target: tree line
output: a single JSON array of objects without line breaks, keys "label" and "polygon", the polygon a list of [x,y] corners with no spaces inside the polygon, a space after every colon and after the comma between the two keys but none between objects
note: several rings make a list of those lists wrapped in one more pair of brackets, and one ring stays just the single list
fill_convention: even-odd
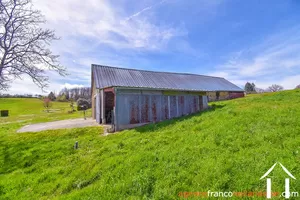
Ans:
[{"label": "tree line", "polygon": [[91,88],[89,87],[79,87],[77,88],[71,88],[73,89],[64,88],[61,90],[56,94],[55,92],[51,92],[47,95],[33,94],[16,94],[0,93],[0,98],[42,98],[42,99],[46,97],[50,99],[52,101],[58,101],[63,102],[72,101],[76,101],[81,98],[84,99],[88,100],[86,101],[91,101]]},{"label": "tree line", "polygon": [[69,112],[73,112],[75,111],[75,107],[74,102],[76,102],[77,108],[77,110],[85,110],[89,108],[91,108],[91,88],[89,87],[76,87],[78,88],[74,88],[68,89],[69,88],[64,88],[57,94],[54,93],[56,92],[50,92],[47,97],[43,98],[44,106],[48,111],[52,104],[51,102],[53,101],[66,102],[70,102],[71,111]]},{"label": "tree line", "polygon": [[[246,93],[250,94],[251,93],[260,93],[271,92],[275,92],[284,90],[284,87],[280,85],[276,84],[274,84],[270,86],[265,89],[260,88],[256,87],[257,86],[253,83],[247,82],[245,85],[244,89]],[[300,89],[300,84],[296,86],[295,89]]]},{"label": "tree line", "polygon": [[76,87],[78,88],[74,88],[68,89],[69,88],[64,88],[57,94],[53,93],[55,92],[50,92],[48,96],[48,98],[52,101],[58,101],[62,102],[71,101],[76,101],[81,98],[86,100],[91,101],[91,88],[89,87]]},{"label": "tree line", "polygon": [[0,92],[0,98],[42,98],[43,96],[39,94],[9,94],[5,93],[1,94]]}]

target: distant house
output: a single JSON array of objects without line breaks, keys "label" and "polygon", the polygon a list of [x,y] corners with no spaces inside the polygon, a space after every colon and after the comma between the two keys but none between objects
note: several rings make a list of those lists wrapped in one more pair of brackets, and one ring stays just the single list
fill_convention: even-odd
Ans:
[{"label": "distant house", "polygon": [[242,95],[245,91],[223,78],[192,74],[167,72],[160,72],[141,70],[121,68],[98,65],[93,64],[91,76],[92,80],[92,114],[94,119],[101,124],[112,124],[116,131],[133,127],[145,124],[152,122],[156,122],[202,111],[208,107],[208,92],[229,92]]}]

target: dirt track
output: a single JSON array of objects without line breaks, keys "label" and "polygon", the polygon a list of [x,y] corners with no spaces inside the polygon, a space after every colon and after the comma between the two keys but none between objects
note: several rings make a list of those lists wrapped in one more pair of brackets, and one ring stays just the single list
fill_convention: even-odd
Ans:
[{"label": "dirt track", "polygon": [[98,126],[100,125],[96,123],[96,121],[90,118],[89,118],[85,120],[80,118],[78,119],[73,119],[65,120],[50,122],[42,123],[27,125],[23,127],[17,131],[18,133],[27,132],[37,132],[45,130],[50,130],[61,129],[72,128],[85,127],[94,126]]}]

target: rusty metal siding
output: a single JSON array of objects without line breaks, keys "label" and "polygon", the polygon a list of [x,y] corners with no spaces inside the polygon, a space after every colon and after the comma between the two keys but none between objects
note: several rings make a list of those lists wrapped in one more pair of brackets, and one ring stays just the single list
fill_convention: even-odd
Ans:
[{"label": "rusty metal siding", "polygon": [[184,96],[185,101],[184,102],[184,114],[190,114],[191,112],[191,108],[190,110],[191,106],[190,103],[190,98],[189,97],[191,96]]},{"label": "rusty metal siding", "polygon": [[[125,123],[128,124],[128,120],[129,120],[129,124],[141,123],[140,116],[140,96],[138,95],[130,95],[127,97],[124,94],[125,98],[125,99],[128,98],[129,102],[129,116],[127,116],[128,118]],[[126,107],[126,104],[124,104],[123,107]],[[121,99],[122,101],[122,98]]]},{"label": "rusty metal siding", "polygon": [[176,96],[169,96],[170,100],[170,118],[174,118],[177,117],[177,100]]},{"label": "rusty metal siding", "polygon": [[156,122],[161,120],[161,113],[159,109],[161,106],[161,96],[156,95],[152,95],[154,96],[151,96],[151,111],[152,115],[150,116],[152,116],[151,120],[152,122]]},{"label": "rusty metal siding", "polygon": [[200,111],[200,100],[203,101],[203,108],[207,108],[207,97],[193,94],[177,95],[163,95],[162,93],[158,92],[152,94],[144,92],[139,90],[134,92],[129,90],[127,91],[123,89],[118,89],[116,93],[116,120],[118,124],[115,124],[117,128],[125,125],[136,124],[142,124],[152,122],[156,122],[177,117],[182,116]]},{"label": "rusty metal siding", "polygon": [[182,116],[184,115],[184,96],[178,96],[178,112],[179,114],[177,115]]},{"label": "rusty metal siding", "polygon": [[203,108],[206,109],[208,108],[208,96],[203,96]]},{"label": "rusty metal siding", "polygon": [[146,123],[150,122],[150,105],[149,98],[150,100],[150,95],[141,95],[141,123]]},{"label": "rusty metal siding", "polygon": [[161,108],[159,108],[161,111],[161,120],[164,120],[169,119],[169,109],[168,100],[168,96],[163,96],[165,95],[161,96],[161,101],[162,105],[161,103]]},{"label": "rusty metal siding", "polygon": [[95,105],[96,107],[96,114],[95,112],[96,117],[96,121],[97,123],[101,123],[101,119],[100,121],[101,115],[101,110],[100,108],[101,104],[100,99],[100,95],[98,92],[96,95]]}]

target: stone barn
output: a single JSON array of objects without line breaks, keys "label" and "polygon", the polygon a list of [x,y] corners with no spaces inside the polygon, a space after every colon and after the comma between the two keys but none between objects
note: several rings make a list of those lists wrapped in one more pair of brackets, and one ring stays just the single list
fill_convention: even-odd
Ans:
[{"label": "stone barn", "polygon": [[111,124],[115,131],[134,127],[153,122],[157,122],[202,111],[208,108],[208,92],[227,92],[242,93],[245,91],[223,78],[184,73],[160,72],[112,67],[93,64],[91,68],[92,100],[92,116],[99,124]]}]

